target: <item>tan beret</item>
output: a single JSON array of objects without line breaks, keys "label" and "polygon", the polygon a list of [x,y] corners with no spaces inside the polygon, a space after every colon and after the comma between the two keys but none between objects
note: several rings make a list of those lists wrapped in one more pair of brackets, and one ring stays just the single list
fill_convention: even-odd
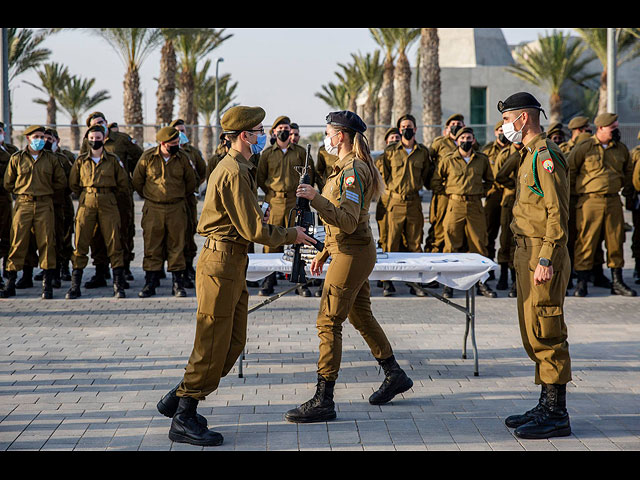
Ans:
[{"label": "tan beret", "polygon": [[494,130],[497,130],[503,126],[504,121],[502,120],[501,120],[495,125]]},{"label": "tan beret", "polygon": [[221,126],[224,132],[239,132],[244,130],[248,130],[259,124],[264,120],[266,113],[261,107],[235,106],[226,111],[221,120]]},{"label": "tan beret", "polygon": [[92,125],[94,126],[90,126],[85,133],[84,137],[87,138],[89,133],[92,132],[99,132],[103,134],[104,137],[105,133],[104,128],[100,125]]},{"label": "tan beret", "polygon": [[384,139],[386,141],[389,135],[394,134],[400,134],[399,130],[395,127],[391,127],[385,132]]},{"label": "tan beret", "polygon": [[184,120],[183,120],[179,118],[177,119],[176,119],[169,124],[170,127],[175,127],[179,125],[183,125],[185,124]]},{"label": "tan beret", "polygon": [[570,120],[568,124],[568,128],[571,130],[581,128],[588,126],[589,122],[588,118],[584,116],[576,116]]},{"label": "tan beret", "polygon": [[101,112],[97,111],[90,113],[86,120],[86,124],[88,128],[89,127],[92,119],[100,117],[106,120],[106,119],[105,115]]},{"label": "tan beret", "polygon": [[612,124],[613,123],[617,120],[618,116],[617,114],[609,113],[602,113],[595,118],[594,123],[597,127],[605,127]]},{"label": "tan beret", "polygon": [[465,126],[465,127],[460,128],[456,133],[454,138],[457,140],[461,135],[465,133],[469,133],[474,134],[473,129],[470,127]]},{"label": "tan beret", "polygon": [[156,140],[159,142],[169,142],[179,137],[179,132],[174,127],[168,126],[159,130],[156,135]]},{"label": "tan beret", "polygon": [[458,113],[452,115],[446,120],[445,125],[446,127],[451,121],[458,120],[464,122],[464,117],[462,114]]},{"label": "tan beret", "polygon": [[23,134],[26,136],[30,135],[37,131],[42,131],[40,132],[45,133],[45,128],[44,126],[36,125],[31,125],[24,130]]},{"label": "tan beret", "polygon": [[558,122],[549,125],[548,130],[548,135],[550,135],[554,132],[558,132],[562,133],[562,127],[563,129],[562,123]]},{"label": "tan beret", "polygon": [[278,125],[283,123],[289,125],[291,124],[290,118],[287,116],[279,116],[274,122],[272,126],[272,129],[275,129]]}]

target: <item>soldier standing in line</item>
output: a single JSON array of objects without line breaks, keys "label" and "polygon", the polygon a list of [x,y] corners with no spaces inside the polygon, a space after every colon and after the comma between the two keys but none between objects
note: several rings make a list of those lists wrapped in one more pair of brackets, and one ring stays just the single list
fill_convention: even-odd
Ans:
[{"label": "soldier standing in line", "polygon": [[562,123],[558,122],[557,123],[551,124],[547,132],[547,138],[548,138],[559,146],[565,142],[565,136]]},{"label": "soldier standing in line", "polygon": [[[633,229],[631,250],[635,263],[634,274],[635,284],[640,284],[640,166],[640,145],[634,148],[630,153],[634,166],[633,183],[635,191],[633,195],[629,196],[626,203],[626,208],[632,212],[632,217]],[[640,131],[637,138],[640,140]]]},{"label": "soldier standing in line", "polygon": [[[379,231],[379,236],[378,247],[386,251],[387,245],[387,234],[388,230],[387,225],[387,209],[389,194],[385,187],[385,192],[381,195],[379,200],[376,203],[376,209],[375,218],[377,222]],[[397,127],[391,127],[386,131],[384,139],[386,146],[399,142],[402,139],[400,133]],[[375,159],[376,166],[383,176],[383,164],[384,152]],[[406,248],[406,240],[403,239],[403,247]],[[381,280],[379,286],[383,286]]]},{"label": "soldier standing in line", "polygon": [[0,122],[0,257],[3,263],[2,274],[0,277],[0,290],[4,285],[3,278],[6,274],[6,266],[7,258],[10,247],[10,234],[11,222],[12,200],[11,195],[4,189],[3,182],[5,172],[11,155],[18,151],[18,148],[11,144],[5,142],[5,126],[3,122]]}]

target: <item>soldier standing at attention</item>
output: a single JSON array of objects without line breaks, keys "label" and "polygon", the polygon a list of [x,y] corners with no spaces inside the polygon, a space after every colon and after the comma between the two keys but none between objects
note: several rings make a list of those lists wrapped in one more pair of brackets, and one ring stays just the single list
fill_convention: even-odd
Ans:
[{"label": "soldier standing at attention", "polygon": [[8,281],[1,295],[3,299],[15,295],[15,285],[18,271],[22,269],[33,229],[41,268],[45,270],[42,283],[42,298],[47,299],[53,298],[52,284],[53,274],[56,264],[54,207],[52,197],[55,191],[63,190],[67,184],[67,178],[56,154],[50,151],[44,150],[45,140],[45,127],[34,125],[25,129],[24,134],[28,142],[26,148],[17,152],[10,157],[4,176],[4,191],[17,196],[13,214],[10,235],[11,239],[7,265]]},{"label": "soldier standing at attention", "polygon": [[[627,209],[632,211],[633,230],[631,250],[635,261],[634,275],[635,279],[635,284],[640,284],[640,166],[640,146],[636,146],[630,153],[634,167],[633,179],[634,195],[630,196],[627,201]],[[640,131],[638,135],[638,140],[640,140]]]},{"label": "soldier standing at attention", "polygon": [[250,241],[275,246],[296,243],[315,242],[305,234],[302,227],[286,228],[265,223],[257,198],[257,186],[254,175],[255,165],[248,159],[264,147],[266,140],[262,123],[266,113],[259,107],[235,106],[226,111],[221,120],[221,125],[231,144],[228,154],[219,163],[211,175],[198,226],[198,233],[207,238],[198,260],[196,270],[197,324],[193,349],[182,381],[161,399],[157,407],[164,416],[173,417],[169,437],[172,441],[209,446],[220,445],[223,441],[222,435],[207,428],[207,420],[196,412],[198,402],[217,389],[221,378],[230,372],[246,343],[248,292],[245,281],[248,262],[247,248]]},{"label": "soldier standing at attention", "polygon": [[571,435],[569,416],[566,407],[566,385],[571,379],[571,365],[563,305],[570,272],[570,263],[566,244],[568,226],[569,174],[567,161],[558,146],[548,140],[540,125],[539,115],[542,110],[540,103],[529,93],[519,92],[498,103],[498,110],[502,113],[504,134],[512,143],[523,143],[517,176],[516,193],[511,227],[516,243],[514,262],[516,270],[518,314],[522,341],[526,352],[535,363],[535,383],[542,386],[538,406],[520,415],[506,417],[505,423],[518,437],[536,439]]},{"label": "soldier standing at attention", "polygon": [[[389,145],[384,150],[381,161],[382,165],[382,175],[386,188],[389,193],[387,207],[387,239],[385,252],[399,252],[405,250],[404,243],[406,241],[406,251],[413,252],[422,252],[422,247],[424,224],[424,217],[422,209],[422,201],[419,193],[422,188],[429,185],[429,175],[431,171],[431,162],[428,148],[416,141],[416,121],[412,115],[407,114],[399,118],[396,126],[401,136],[400,141]],[[384,281],[383,286],[383,295],[388,296],[394,293],[395,289],[391,281]],[[421,289],[417,292],[410,286],[410,294],[425,296]]]},{"label": "soldier standing at attention", "polygon": [[5,126],[3,122],[0,122],[0,258],[2,258],[3,264],[2,275],[0,275],[0,288],[4,286],[3,278],[6,273],[6,266],[7,258],[10,247],[10,234],[11,222],[12,200],[11,195],[4,189],[3,182],[5,172],[11,155],[18,151],[17,147],[5,142]]},{"label": "soldier standing at attention", "polygon": [[603,230],[607,252],[607,264],[612,269],[611,293],[626,296],[636,296],[636,292],[625,284],[622,277],[622,269],[624,265],[623,244],[625,238],[623,212],[620,191],[624,197],[633,196],[632,174],[633,164],[628,148],[620,141],[617,114],[604,113],[595,118],[596,133],[588,140],[576,145],[569,155],[570,177],[575,192],[578,196],[576,219],[577,232],[574,263],[578,279],[574,296],[583,297],[588,294],[587,283],[591,271],[594,266],[595,251]]},{"label": "soldier standing at attention", "polygon": [[76,221],[75,249],[73,253],[72,262],[71,286],[64,298],[73,299],[81,296],[81,284],[83,271],[87,264],[89,249],[96,226],[100,226],[100,230],[113,270],[113,282],[114,296],[124,299],[124,265],[120,231],[120,214],[117,206],[116,192],[127,192],[129,188],[128,173],[116,155],[108,152],[104,148],[104,129],[99,124],[89,127],[85,135],[89,149],[87,153],[80,154],[71,169],[69,177],[69,188],[80,197]]},{"label": "soldier standing at attention", "polygon": [[185,230],[187,229],[188,215],[185,198],[192,195],[197,186],[197,178],[189,158],[179,147],[179,131],[172,127],[163,127],[156,135],[158,146],[146,150],[140,158],[135,168],[132,183],[135,190],[145,201],[142,212],[142,223],[144,246],[143,270],[145,271],[145,285],[138,295],[143,298],[155,295],[166,252],[167,256],[167,271],[172,272],[173,281],[172,294],[178,297],[186,296],[184,289],[184,277],[186,273],[186,264],[184,254]]},{"label": "soldier standing at attention", "polygon": [[385,379],[379,390],[370,396],[369,402],[374,405],[386,404],[397,395],[411,389],[413,383],[396,361],[389,341],[371,311],[369,276],[376,262],[376,248],[369,222],[369,203],[384,191],[384,183],[371,157],[367,141],[363,134],[367,127],[359,116],[349,111],[331,112],[326,118],[328,124],[325,147],[330,154],[338,154],[338,159],[321,195],[311,185],[301,184],[295,194],[311,201],[311,206],[317,210],[325,225],[326,241],[324,250],[316,255],[310,268],[313,275],[320,275],[328,256],[332,257],[325,279],[317,321],[318,334],[320,341],[316,392],[313,398],[285,414],[285,420],[295,423],[320,422],[336,418],[333,393],[341,362],[342,350],[342,325],[347,318],[365,339],[374,357],[385,372]]},{"label": "soldier standing at attention", "polygon": [[[272,129],[276,139],[275,143],[267,148],[261,153],[258,164],[256,177],[258,186],[265,192],[265,202],[269,203],[271,209],[268,224],[288,227],[290,212],[295,207],[296,201],[295,192],[301,177],[294,167],[304,167],[306,157],[306,149],[291,142],[291,122],[288,116],[279,116],[273,124]],[[276,272],[266,277],[259,292],[260,296],[270,296],[274,291],[273,287],[277,284]],[[275,253],[285,251],[282,246],[274,247],[264,246],[264,253]],[[307,297],[312,295],[307,286],[296,288],[297,294]],[[315,171],[313,159],[309,159],[311,183],[315,183]]]},{"label": "soldier standing at attention", "polygon": [[[469,126],[457,130],[455,137],[457,148],[440,160],[433,175],[432,184],[435,193],[448,196],[448,205],[443,224],[445,236],[445,244],[443,252],[448,253],[466,252],[477,253],[483,256],[487,255],[486,247],[487,241],[486,218],[481,198],[487,194],[494,182],[493,172],[488,158],[485,154],[473,151],[474,133]],[[478,282],[477,287],[478,292],[487,297],[494,298],[498,295],[485,283]],[[444,298],[450,298],[453,292],[450,287],[444,285],[443,294]]]}]

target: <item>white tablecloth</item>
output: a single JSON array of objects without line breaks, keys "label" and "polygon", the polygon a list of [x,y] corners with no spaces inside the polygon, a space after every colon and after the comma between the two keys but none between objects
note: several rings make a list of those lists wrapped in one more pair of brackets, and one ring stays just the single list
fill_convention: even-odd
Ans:
[{"label": "white tablecloth", "polygon": [[[479,281],[485,281],[489,276],[488,271],[499,269],[498,264],[478,254],[466,253],[405,253],[395,252],[386,254],[387,258],[378,258],[369,280],[384,280],[427,283],[435,280],[454,289],[467,290]],[[282,259],[282,253],[272,253],[268,254],[249,254],[249,263],[247,273],[247,280],[254,281],[262,279],[272,272],[291,273],[292,263]],[[310,261],[306,267],[307,278],[313,278],[309,270]],[[324,278],[329,265],[325,265],[323,273],[319,278]]]}]

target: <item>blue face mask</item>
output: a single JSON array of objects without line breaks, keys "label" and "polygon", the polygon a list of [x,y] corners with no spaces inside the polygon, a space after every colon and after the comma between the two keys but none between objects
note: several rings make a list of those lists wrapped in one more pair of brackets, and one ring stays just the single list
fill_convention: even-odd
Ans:
[{"label": "blue face mask", "polygon": [[255,144],[251,144],[251,150],[252,154],[259,154],[263,149],[266,144],[266,138],[267,138],[266,134],[262,134],[257,136],[257,143]]},{"label": "blue face mask", "polygon": [[179,134],[179,141],[180,145],[182,145],[188,143],[188,138],[184,132],[180,131]]},{"label": "blue face mask", "polygon": [[38,151],[42,150],[44,147],[45,143],[46,143],[44,139],[39,138],[39,139],[33,138],[30,142],[30,146],[33,150]]}]

